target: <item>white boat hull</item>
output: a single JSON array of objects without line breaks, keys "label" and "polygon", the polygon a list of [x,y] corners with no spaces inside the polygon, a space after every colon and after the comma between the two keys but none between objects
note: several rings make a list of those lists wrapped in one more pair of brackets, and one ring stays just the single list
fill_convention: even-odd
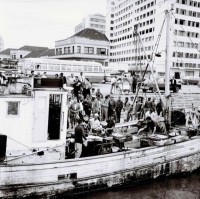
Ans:
[{"label": "white boat hull", "polygon": [[29,195],[54,195],[63,193],[70,194],[86,190],[93,190],[99,188],[107,188],[128,183],[134,183],[141,180],[145,180],[151,178],[156,178],[162,175],[169,175],[184,172],[192,172],[200,167],[200,139],[198,136],[197,138],[184,142],[166,146],[136,149],[129,151],[89,157],[77,159],[71,159],[64,161],[41,164],[34,164],[8,165],[10,164],[0,165],[0,198],[13,197],[15,196],[20,197],[25,197]]}]

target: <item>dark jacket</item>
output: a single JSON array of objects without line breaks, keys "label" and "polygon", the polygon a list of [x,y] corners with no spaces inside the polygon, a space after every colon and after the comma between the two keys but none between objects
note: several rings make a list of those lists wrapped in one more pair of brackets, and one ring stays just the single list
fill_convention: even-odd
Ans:
[{"label": "dark jacket", "polygon": [[83,141],[83,137],[86,141],[86,137],[85,136],[83,127],[81,125],[77,125],[75,128],[75,143],[81,143],[82,145]]}]

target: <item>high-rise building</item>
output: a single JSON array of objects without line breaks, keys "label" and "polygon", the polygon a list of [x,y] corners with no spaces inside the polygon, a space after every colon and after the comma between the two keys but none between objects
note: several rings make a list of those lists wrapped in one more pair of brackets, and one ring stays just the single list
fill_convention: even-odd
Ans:
[{"label": "high-rise building", "polygon": [[[161,57],[156,57],[153,63],[157,72],[164,72],[165,63],[166,41],[166,21],[165,16],[166,10],[173,10],[170,19],[170,33],[171,37],[170,41],[167,41],[170,47],[170,72],[171,76],[180,74],[182,77],[187,76],[200,77],[200,30],[200,0],[191,1],[193,0],[107,0],[107,36],[111,43],[110,46],[110,63],[118,65],[121,63],[126,63],[129,69],[139,72],[144,70],[148,62],[146,58],[150,59],[155,53],[160,53]],[[136,29],[139,36],[138,38],[135,33]],[[159,43],[158,48],[156,44],[159,39]],[[161,30],[162,24],[163,26],[162,33]],[[155,52],[154,50],[156,46],[157,50]]]},{"label": "high-rise building", "polygon": [[103,34],[105,34],[106,30],[106,17],[100,14],[95,14],[91,15],[87,15],[87,16],[83,18],[82,22],[75,27],[75,33],[77,33],[83,30],[84,29],[89,28],[94,29],[102,33]]}]

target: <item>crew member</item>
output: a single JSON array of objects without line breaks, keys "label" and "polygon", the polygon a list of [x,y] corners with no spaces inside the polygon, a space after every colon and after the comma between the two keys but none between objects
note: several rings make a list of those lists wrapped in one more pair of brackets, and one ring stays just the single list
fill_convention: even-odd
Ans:
[{"label": "crew member", "polygon": [[75,158],[80,158],[82,151],[83,139],[87,140],[86,139],[88,138],[85,137],[84,130],[81,124],[83,122],[79,119],[77,120],[78,124],[75,128]]}]

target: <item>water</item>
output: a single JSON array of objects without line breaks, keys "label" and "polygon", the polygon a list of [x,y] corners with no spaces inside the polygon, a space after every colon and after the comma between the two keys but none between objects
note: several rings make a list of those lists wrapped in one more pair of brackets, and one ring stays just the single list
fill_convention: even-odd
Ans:
[{"label": "water", "polygon": [[151,181],[144,184],[139,185],[130,187],[117,188],[113,190],[106,190],[97,192],[89,193],[83,195],[73,196],[72,199],[199,199],[200,197],[200,172],[198,172],[187,176],[168,178]]}]

